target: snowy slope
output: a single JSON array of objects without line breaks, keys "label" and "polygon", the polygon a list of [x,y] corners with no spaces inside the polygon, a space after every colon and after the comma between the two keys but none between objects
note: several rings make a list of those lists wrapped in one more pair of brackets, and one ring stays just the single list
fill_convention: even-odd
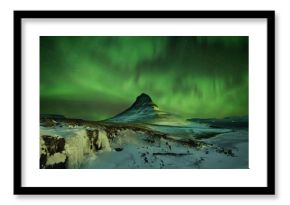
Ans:
[{"label": "snowy slope", "polygon": [[174,169],[178,168],[187,169],[199,169],[218,168],[222,169],[231,168],[248,168],[248,126],[247,118],[201,119],[196,119],[186,120],[176,115],[160,111],[158,107],[149,96],[143,93],[136,100],[130,107],[121,113],[105,121],[95,122],[62,118],[64,119],[46,119],[41,123],[40,136],[40,168],[94,168],[103,169],[107,168],[158,169]]}]

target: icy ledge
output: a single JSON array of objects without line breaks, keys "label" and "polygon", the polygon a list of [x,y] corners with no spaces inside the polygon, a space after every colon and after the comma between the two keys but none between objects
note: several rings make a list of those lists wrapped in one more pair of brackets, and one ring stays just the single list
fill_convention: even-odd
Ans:
[{"label": "icy ledge", "polygon": [[105,131],[101,129],[87,129],[83,128],[71,129],[64,130],[42,128],[40,138],[40,168],[44,169],[55,168],[79,168],[84,160],[87,156],[92,155],[97,151],[104,152],[111,151],[110,144],[107,135]]}]

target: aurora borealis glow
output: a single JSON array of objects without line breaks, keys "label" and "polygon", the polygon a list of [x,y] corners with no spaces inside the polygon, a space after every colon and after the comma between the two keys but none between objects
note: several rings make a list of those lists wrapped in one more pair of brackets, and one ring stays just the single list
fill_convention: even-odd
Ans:
[{"label": "aurora borealis glow", "polygon": [[207,36],[201,37],[162,37],[152,37],[148,36],[140,37],[93,37],[41,36],[40,44],[40,112],[48,114],[61,114],[67,117],[94,120],[101,120],[114,116],[130,106],[141,93],[148,93],[161,110],[182,115],[188,118],[199,117],[203,118],[248,115],[248,37]]}]

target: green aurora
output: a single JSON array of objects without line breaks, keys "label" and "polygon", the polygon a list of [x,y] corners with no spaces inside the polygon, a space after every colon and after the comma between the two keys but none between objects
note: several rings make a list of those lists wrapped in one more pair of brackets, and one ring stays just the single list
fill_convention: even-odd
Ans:
[{"label": "green aurora", "polygon": [[41,36],[40,41],[40,113],[45,114],[61,114],[71,118],[79,118],[91,120],[101,120],[114,116],[130,106],[141,93],[149,94],[161,110],[181,115],[187,118],[199,117],[204,118],[220,118],[228,116],[235,116],[248,115],[248,36],[182,36],[178,37],[170,36],[144,36],[138,37],[128,36],[108,36],[104,37],[98,36],[83,37],[77,36]]}]

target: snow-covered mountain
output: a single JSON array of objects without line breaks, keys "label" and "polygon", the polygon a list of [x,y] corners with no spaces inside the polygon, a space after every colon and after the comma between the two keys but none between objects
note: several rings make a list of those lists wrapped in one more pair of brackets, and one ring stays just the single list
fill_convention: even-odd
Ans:
[{"label": "snow-covered mountain", "polygon": [[181,125],[185,126],[190,123],[189,122],[177,115],[170,113],[162,111],[159,108],[153,101],[150,96],[144,93],[142,93],[142,94],[138,96],[133,104],[127,109],[113,117],[106,120],[105,119],[106,122],[119,123],[142,123],[162,125],[176,125],[180,126]]},{"label": "snow-covered mountain", "polygon": [[146,121],[155,118],[159,115],[162,114],[159,110],[158,106],[153,102],[150,96],[144,93],[142,93],[142,94],[138,96],[135,102],[127,109],[113,117],[105,121],[110,122],[119,122],[117,123],[124,122],[135,122]]}]

